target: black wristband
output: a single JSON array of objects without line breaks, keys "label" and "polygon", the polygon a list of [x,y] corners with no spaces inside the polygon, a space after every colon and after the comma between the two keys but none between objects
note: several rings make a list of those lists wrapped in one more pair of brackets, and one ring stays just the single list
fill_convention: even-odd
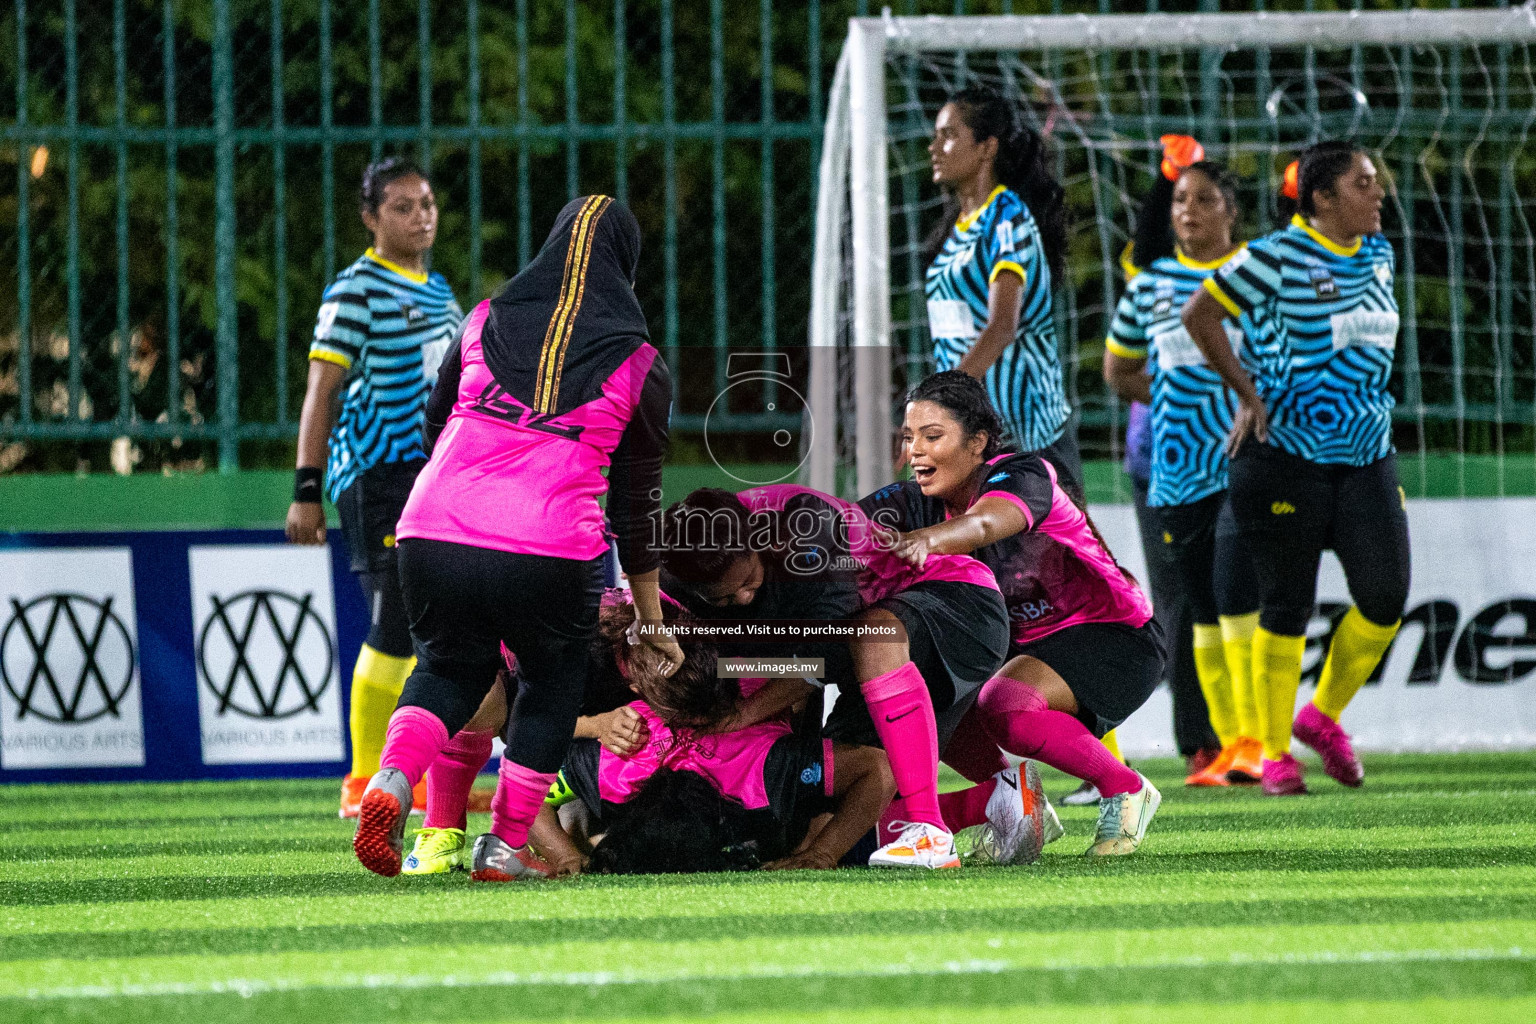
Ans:
[{"label": "black wristband", "polygon": [[294,501],[298,503],[320,503],[322,498],[322,492],[323,470],[315,467],[298,467],[295,472],[294,493]]}]

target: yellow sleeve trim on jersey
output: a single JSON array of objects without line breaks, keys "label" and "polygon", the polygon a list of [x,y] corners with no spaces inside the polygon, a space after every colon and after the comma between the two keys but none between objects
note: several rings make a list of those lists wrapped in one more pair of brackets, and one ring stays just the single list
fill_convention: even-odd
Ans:
[{"label": "yellow sleeve trim on jersey", "polygon": [[998,184],[992,191],[986,199],[972,213],[957,220],[955,226],[957,230],[963,232],[969,230],[976,222],[982,214],[1000,194],[1006,190],[1006,185]]},{"label": "yellow sleeve trim on jersey", "polygon": [[353,360],[343,354],[332,350],[312,346],[309,353],[308,359],[333,363],[345,369],[350,369]]},{"label": "yellow sleeve trim on jersey", "polygon": [[1203,280],[1202,287],[1210,294],[1234,317],[1242,317],[1242,310],[1221,290],[1214,277]]},{"label": "yellow sleeve trim on jersey", "polygon": [[428,280],[428,275],[410,270],[379,255],[374,248],[370,247],[365,252],[366,257],[397,274],[418,285],[425,284]]},{"label": "yellow sleeve trim on jersey", "polygon": [[1128,347],[1111,336],[1105,339],[1105,349],[1112,354],[1120,358],[1136,360],[1144,360],[1147,356],[1147,351],[1145,347],[1139,348]]},{"label": "yellow sleeve trim on jersey", "polygon": [[1016,273],[1022,281],[1027,281],[1027,276],[1023,267],[1014,261],[1001,260],[995,263],[988,279],[988,284],[995,282],[999,275],[1007,270]]},{"label": "yellow sleeve trim on jersey", "polygon": [[1299,214],[1299,213],[1293,215],[1291,222],[1292,226],[1298,227],[1316,242],[1333,254],[1345,257],[1354,256],[1359,250],[1364,240],[1357,236],[1353,246],[1343,246],[1333,241],[1315,229]]}]

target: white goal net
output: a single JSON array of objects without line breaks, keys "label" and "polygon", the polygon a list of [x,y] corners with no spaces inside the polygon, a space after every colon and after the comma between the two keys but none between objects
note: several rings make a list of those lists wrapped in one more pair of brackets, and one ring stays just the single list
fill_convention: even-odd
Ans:
[{"label": "white goal net", "polygon": [[1383,223],[1397,251],[1403,323],[1393,386],[1399,400],[1397,438],[1408,493],[1517,493],[1536,478],[1536,404],[1533,400],[1536,280],[1530,203],[1536,194],[1536,150],[1527,147],[1536,117],[1535,18],[1530,7],[1481,11],[854,19],[833,85],[823,146],[814,266],[809,411],[817,429],[806,464],[808,483],[860,495],[889,480],[900,394],[933,368],[923,292],[923,240],[941,214],[942,198],[931,180],[926,145],[947,94],[983,82],[1010,96],[1054,152],[1072,218],[1066,280],[1057,284],[1054,302],[1067,386],[1085,459],[1118,458],[1125,413],[1100,378],[1103,338],[1123,281],[1120,264],[1138,205],[1156,173],[1162,133],[1192,133],[1242,181],[1243,237],[1255,237],[1276,225],[1276,195],[1283,168],[1303,146],[1322,138],[1355,139],[1373,153],[1390,193]]}]

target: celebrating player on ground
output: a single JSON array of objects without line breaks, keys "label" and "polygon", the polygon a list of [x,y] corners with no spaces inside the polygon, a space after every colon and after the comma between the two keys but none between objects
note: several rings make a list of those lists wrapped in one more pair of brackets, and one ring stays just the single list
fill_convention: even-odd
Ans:
[{"label": "celebrating player on ground", "polygon": [[[839,699],[827,722],[827,736],[847,744],[884,747],[902,800],[901,826],[869,859],[873,866],[949,868],[960,864],[936,794],[939,753],[982,685],[1002,661],[1007,647],[1007,616],[991,571],[972,558],[945,557],[915,571],[877,546],[872,525],[858,506],[807,488],[775,484],[737,493],[701,488],[666,511],[663,557],[669,590],[700,616],[837,622],[843,619],[892,630],[895,639],[856,640],[784,647],[749,646],[741,652],[824,657],[827,681],[839,684]],[[773,680],[746,702],[731,724],[736,728],[765,718],[806,697],[811,687],[801,680]],[[751,543],[755,536],[769,537],[775,524],[782,525],[777,542]]]},{"label": "celebrating player on ground", "polygon": [[[1191,341],[1179,317],[1187,300],[1237,248],[1231,236],[1239,216],[1235,183],[1222,166],[1202,159],[1175,170],[1172,187],[1153,190],[1138,217],[1137,261],[1144,266],[1121,299],[1106,342],[1105,377],[1123,398],[1150,404],[1152,435],[1148,500],[1149,534],[1176,575],[1177,587],[1192,610],[1193,634],[1174,637],[1175,652],[1192,656],[1211,723],[1223,747],[1214,761],[1189,775],[1187,784],[1208,786],[1260,780],[1260,748],[1251,674],[1251,638],[1258,619],[1256,585],[1227,500],[1227,465],[1224,447],[1232,421],[1233,397]],[[1260,336],[1250,316],[1223,322],[1233,349],[1243,350],[1246,335]]]},{"label": "celebrating player on ground", "polygon": [[1081,501],[1082,471],[1076,437],[1069,424],[1071,409],[1064,389],[1052,303],[1053,283],[1063,280],[1067,218],[1063,190],[1050,170],[1048,153],[1039,134],[1020,121],[1018,111],[993,89],[975,85],[954,94],[938,113],[929,150],[934,182],[946,188],[944,218],[928,241],[933,254],[925,285],[935,361],[939,370],[957,369],[984,381],[988,395],[1013,441],[1023,451],[1038,452],[1056,466],[1063,486]]},{"label": "celebrating player on ground", "polygon": [[[1260,619],[1253,638],[1253,668],[1263,749],[1263,788],[1275,796],[1305,792],[1301,765],[1289,752],[1307,623],[1313,611],[1320,554],[1331,547],[1340,559],[1354,604],[1336,629],[1315,696],[1294,718],[1294,735],[1321,753],[1325,772],[1345,785],[1359,786],[1364,771],[1337,719],[1380,661],[1398,628],[1409,587],[1409,546],[1405,503],[1397,475],[1391,432],[1392,397],[1388,390],[1398,327],[1393,250],[1381,232],[1382,187],[1370,156],[1349,142],[1322,142],[1307,149],[1299,159],[1297,214],[1288,226],[1248,245],[1205,281],[1184,309],[1183,320],[1191,337],[1240,400],[1231,435],[1230,493],[1233,512],[1254,560],[1262,595]],[[1269,350],[1252,377],[1233,352],[1221,323],[1227,317],[1249,316],[1270,332]]]},{"label": "celebrating player on ground", "polygon": [[909,394],[902,438],[915,479],[883,488],[860,502],[873,520],[901,531],[892,541],[891,553],[919,567],[937,555],[972,554],[992,569],[1007,604],[1012,633],[1009,663],[981,691],[977,704],[998,722],[998,744],[1093,783],[1101,795],[1093,855],[1120,855],[1136,850],[1161,798],[1149,781],[1114,758],[1098,739],[1141,706],[1162,678],[1164,644],[1144,593],[1114,560],[1085,513],[1057,482],[1055,467],[1037,455],[1005,452],[999,442],[1002,426],[979,381],[953,370],[928,377]]},{"label": "celebrating player on ground", "polygon": [[[426,456],[422,441],[423,411],[444,352],[463,315],[443,276],[426,271],[426,259],[435,239],[439,213],[429,179],[411,162],[392,158],[368,166],[361,186],[361,215],[374,244],[325,290],[309,355],[308,383],[300,421],[294,501],[287,515],[286,537],[297,544],[323,544],[326,533],[321,489],[336,504],[352,567],[369,603],[370,630],[355,663],[350,705],[351,770],[342,784],[340,815],[355,818],[367,779],[377,771],[387,722],[413,663],[410,634],[401,594],[396,549],[397,521]],[[339,419],[334,410],[341,393]]]},{"label": "celebrating player on ground", "polygon": [[472,719],[499,674],[502,644],[517,657],[519,676],[501,769],[509,836],[482,835],[474,850],[475,865],[517,877],[548,871],[526,848],[526,834],[563,760],[584,698],[588,656],[602,592],[602,557],[609,544],[600,497],[607,491],[607,511],[643,626],[639,640],[656,647],[674,669],[682,653],[664,630],[648,525],[659,509],[661,464],[672,392],[666,365],[652,345],[633,287],[640,246],[639,226],[628,209],[608,196],[588,196],[566,205],[537,257],[494,298],[476,306],[448,353],[427,410],[432,458],[413,488],[399,525],[401,574],[418,662],[391,718],[380,769],[364,794],[353,850],[368,869],[389,876],[399,873],[410,790],[456,733]]}]

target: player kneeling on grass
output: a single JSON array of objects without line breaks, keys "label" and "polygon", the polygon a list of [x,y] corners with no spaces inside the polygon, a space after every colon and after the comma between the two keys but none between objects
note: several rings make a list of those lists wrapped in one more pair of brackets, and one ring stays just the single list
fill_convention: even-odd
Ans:
[{"label": "player kneeling on grass", "polygon": [[915,480],[889,485],[859,502],[871,519],[899,531],[887,539],[892,554],[921,569],[932,557],[971,553],[993,571],[1008,609],[1011,631],[1008,664],[982,687],[975,701],[998,745],[1093,783],[1101,794],[1097,833],[1088,855],[1121,855],[1136,850],[1161,799],[1152,783],[1114,758],[1099,739],[1142,705],[1161,679],[1165,648],[1149,602],[1133,578],[1117,564],[1082,507],[1060,487],[1054,467],[1037,455],[1012,453],[1001,447],[1002,425],[980,381],[956,370],[929,376],[909,394],[902,439]]},{"label": "player kneeling on grass", "polygon": [[[496,683],[469,724],[459,732],[439,754],[428,773],[425,827],[416,832],[413,848],[402,864],[402,874],[439,874],[464,867],[467,819],[474,781],[491,757],[494,737],[504,729],[508,717],[507,686],[516,691],[518,680],[516,659],[503,648],[504,667]],[[641,718],[626,705],[637,696],[629,681],[629,660],[639,648],[628,643],[625,636],[636,620],[630,592],[611,588],[601,598],[597,630],[588,654],[587,677],[581,713],[575,726],[574,739],[593,739],[613,753],[624,757],[638,750],[647,738]],[[660,599],[665,622],[672,623],[684,612],[663,594]]]},{"label": "player kneeling on grass", "polygon": [[[838,684],[839,697],[825,725],[825,735],[839,742],[884,748],[901,795],[901,809],[879,834],[882,845],[869,856],[870,866],[934,869],[960,868],[952,834],[945,827],[936,787],[940,753],[978,691],[1007,655],[1008,623],[1002,596],[989,568],[967,556],[937,556],[917,569],[879,547],[875,527],[857,505],[805,487],[771,484],[737,493],[703,487],[668,509],[663,518],[662,562],[666,588],[702,619],[747,621],[802,620],[833,639],[733,642],[726,654],[747,656],[784,655],[824,659],[824,682]],[[806,699],[813,687],[800,677],[774,679],[744,701],[731,720],[734,728],[753,724]],[[827,627],[857,627],[855,635],[822,632]]]},{"label": "player kneeling on grass", "polygon": [[[646,741],[636,752],[624,757],[593,738],[574,741],[555,788],[529,834],[553,874],[572,874],[584,869],[621,874],[738,870],[761,866],[770,869],[831,869],[875,824],[896,788],[885,754],[876,748],[833,743],[816,735],[795,733],[788,716],[778,716],[726,733],[709,732],[732,715],[743,688],[759,687],[763,680],[716,679],[717,650],[710,646],[687,644],[684,666],[669,678],[654,670],[661,660],[644,648],[631,663],[636,688],[648,698],[627,705],[643,724]],[[493,854],[501,842],[493,834],[477,841],[475,880],[511,881],[496,874]],[[561,824],[555,807],[576,802],[584,813],[583,827],[568,832]]]}]

